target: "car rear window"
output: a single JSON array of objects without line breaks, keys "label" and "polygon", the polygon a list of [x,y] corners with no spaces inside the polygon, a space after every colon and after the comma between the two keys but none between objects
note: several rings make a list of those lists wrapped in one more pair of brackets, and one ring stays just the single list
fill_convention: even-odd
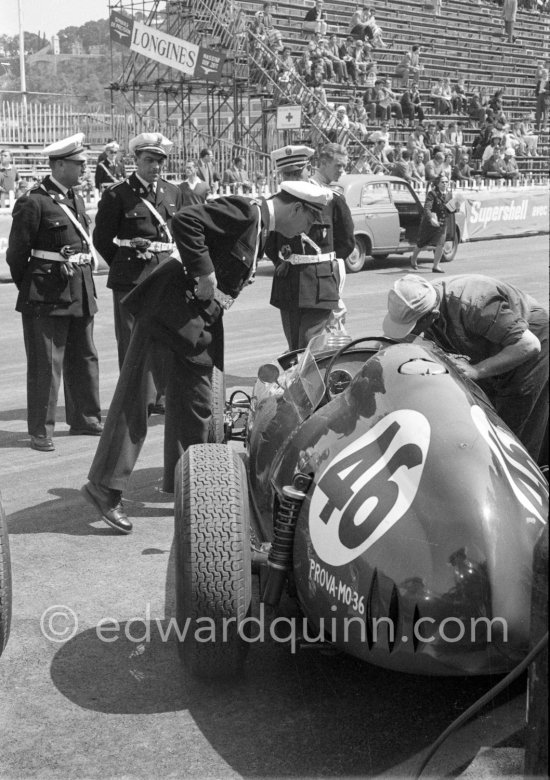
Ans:
[{"label": "car rear window", "polygon": [[362,188],[360,206],[366,206],[383,203],[391,203],[388,187],[386,182],[375,183],[377,182],[372,182],[367,184]]}]

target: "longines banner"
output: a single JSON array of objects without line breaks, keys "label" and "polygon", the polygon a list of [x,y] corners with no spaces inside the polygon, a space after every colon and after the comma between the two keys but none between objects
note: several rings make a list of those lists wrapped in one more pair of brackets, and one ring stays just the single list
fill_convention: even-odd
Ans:
[{"label": "longines banner", "polygon": [[224,53],[204,48],[137,21],[116,11],[112,11],[110,18],[110,36],[112,40],[140,54],[191,76],[195,75],[210,80],[219,80],[225,57]]}]

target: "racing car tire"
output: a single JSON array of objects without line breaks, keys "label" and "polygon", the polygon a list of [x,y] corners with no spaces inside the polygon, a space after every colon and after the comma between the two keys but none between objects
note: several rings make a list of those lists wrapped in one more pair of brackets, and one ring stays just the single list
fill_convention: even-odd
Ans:
[{"label": "racing car tire", "polygon": [[212,415],[209,426],[208,435],[208,442],[213,443],[223,443],[225,440],[224,421],[225,403],[225,377],[223,372],[214,366],[212,377]]},{"label": "racing car tire", "polygon": [[237,453],[223,444],[200,444],[189,447],[176,465],[175,510],[176,585],[176,618],[180,634],[179,651],[184,667],[197,677],[208,679],[236,677],[242,669],[248,647],[239,630],[251,604],[250,515],[245,467]]},{"label": "racing car tire", "polygon": [[8,641],[11,621],[12,593],[10,555],[7,526],[2,500],[0,495],[0,657]]},{"label": "racing car tire", "polygon": [[453,240],[445,243],[444,251],[442,256],[441,261],[445,263],[451,262],[455,257],[459,246],[460,240],[458,229],[455,229]]}]

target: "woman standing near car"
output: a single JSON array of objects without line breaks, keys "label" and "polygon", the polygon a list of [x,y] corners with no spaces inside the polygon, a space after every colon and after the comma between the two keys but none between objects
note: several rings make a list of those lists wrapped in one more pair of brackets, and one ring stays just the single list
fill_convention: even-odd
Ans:
[{"label": "woman standing near car", "polygon": [[432,185],[427,194],[424,209],[417,240],[417,244],[412,254],[410,263],[413,270],[418,270],[417,259],[420,250],[426,246],[434,249],[434,261],[432,271],[436,273],[444,273],[444,270],[439,268],[448,232],[454,224],[452,196],[449,190],[449,176],[441,174],[432,181]]}]

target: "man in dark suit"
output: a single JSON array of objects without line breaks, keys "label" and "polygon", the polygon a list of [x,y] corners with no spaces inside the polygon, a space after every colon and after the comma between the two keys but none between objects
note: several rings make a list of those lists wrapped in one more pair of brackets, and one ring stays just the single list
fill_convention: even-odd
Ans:
[{"label": "man in dark suit", "polygon": [[[134,318],[121,304],[122,298],[176,250],[170,230],[172,217],[182,205],[182,194],[177,186],[161,178],[161,173],[172,143],[160,133],[143,133],[129,141],[129,149],[135,155],[136,171],[127,179],[106,189],[100,201],[93,234],[94,244],[110,268],[107,285],[113,293],[115,333],[118,347],[119,366],[121,369],[129,344]],[[164,392],[166,355],[160,349],[153,359],[152,371],[156,391],[151,382],[150,411],[163,411],[162,396]]]},{"label": "man in dark suit", "polygon": [[78,134],[50,145],[43,152],[48,155],[51,174],[16,201],[6,257],[14,281],[19,291],[16,308],[21,313],[27,360],[27,397],[28,431],[31,437],[30,447],[41,452],[54,451],[53,435],[59,386],[63,376],[65,395],[66,418],[71,434],[100,435],[102,430],[98,378],[98,360],[93,338],[94,315],[97,311],[92,271],[95,261],[88,232],[90,220],[86,213],[83,199],[72,189],[79,184],[85,171],[87,158],[83,144],[84,134]]},{"label": "man in dark suit", "polygon": [[106,420],[105,430],[89,473],[89,481],[82,489],[84,497],[93,504],[107,523],[122,533],[130,533],[133,527],[121,504],[121,496],[138,457],[147,432],[147,418],[144,400],[144,368],[149,354],[160,341],[170,347],[172,358],[166,392],[164,489],[172,491],[175,461],[188,446],[207,441],[212,405],[212,375],[214,366],[223,370],[223,335],[222,314],[252,277],[258,257],[262,256],[268,233],[275,230],[288,237],[307,232],[332,197],[332,192],[304,182],[288,182],[272,199],[255,201],[241,196],[226,197],[182,209],[173,219],[173,230],[181,261],[173,258],[163,263],[134,289],[124,302],[136,318],[129,349]]},{"label": "man in dark suit", "polygon": [[219,184],[221,179],[219,173],[215,170],[213,162],[214,157],[211,148],[203,148],[199,154],[199,160],[197,166],[197,174],[201,180],[205,182],[209,187],[212,193],[215,194],[219,188]]},{"label": "man in dark suit", "polygon": [[[331,318],[346,313],[341,298],[345,274],[344,260],[354,249],[354,228],[351,213],[343,197],[335,191],[333,199],[327,204],[318,223],[313,225],[307,236],[296,236],[291,241],[276,233],[271,234],[265,252],[275,265],[275,273],[272,287],[270,303],[280,310],[282,324],[289,350],[305,348],[312,337],[322,332]],[[321,151],[319,157],[319,171],[309,180],[321,188],[328,188],[344,171],[347,164],[347,154],[345,148],[337,144],[327,144]],[[308,174],[306,166],[314,150],[307,147],[289,146],[272,152],[272,159],[284,181],[300,178]]]},{"label": "man in dark suit", "polygon": [[101,195],[105,187],[120,182],[125,178],[125,168],[123,163],[117,159],[120,147],[117,142],[113,141],[106,144],[104,151],[98,160],[95,173],[95,186]]}]

